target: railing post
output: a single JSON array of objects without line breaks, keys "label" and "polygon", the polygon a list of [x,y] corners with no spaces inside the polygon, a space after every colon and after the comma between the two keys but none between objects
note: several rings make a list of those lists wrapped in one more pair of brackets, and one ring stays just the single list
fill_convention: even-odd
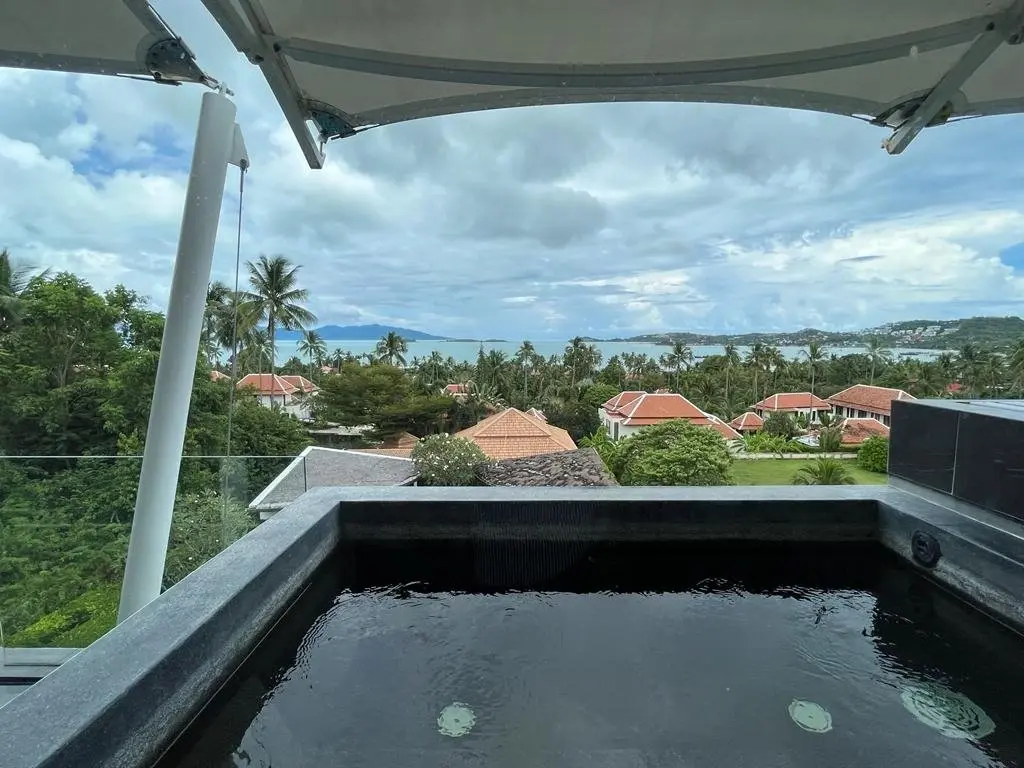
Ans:
[{"label": "railing post", "polygon": [[119,623],[160,595],[189,408],[227,169],[237,148],[235,117],[237,107],[221,92],[208,92],[203,95],[159,359],[118,614]]}]

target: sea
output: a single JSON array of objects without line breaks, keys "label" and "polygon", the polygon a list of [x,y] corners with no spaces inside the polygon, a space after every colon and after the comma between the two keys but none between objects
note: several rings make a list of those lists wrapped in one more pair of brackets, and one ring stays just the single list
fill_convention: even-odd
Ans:
[{"label": "sea", "polygon": [[[503,341],[433,341],[407,341],[408,350],[405,357],[408,364],[416,357],[426,358],[436,351],[446,358],[451,357],[460,362],[475,362],[482,344],[485,353],[496,349],[511,358],[521,346],[521,342]],[[597,341],[592,343],[601,351],[603,365],[613,356],[627,353],[646,354],[656,359],[671,350],[669,346],[650,343]],[[327,351],[332,354],[338,349],[357,355],[374,352],[378,340],[345,340],[337,341],[326,339]],[[942,350],[900,348],[892,351],[895,359],[904,357],[928,361],[935,359]],[[545,357],[563,354],[567,345],[566,341],[533,341],[537,353]],[[280,362],[294,356],[303,357],[298,352],[298,341],[277,342],[276,357]],[[693,346],[692,351],[696,361],[709,356],[723,354],[723,346]],[[797,346],[784,346],[778,348],[786,358],[796,360],[807,347]],[[863,348],[828,347],[825,352],[839,356],[864,352]],[[747,353],[749,347],[737,346],[741,357]]]}]

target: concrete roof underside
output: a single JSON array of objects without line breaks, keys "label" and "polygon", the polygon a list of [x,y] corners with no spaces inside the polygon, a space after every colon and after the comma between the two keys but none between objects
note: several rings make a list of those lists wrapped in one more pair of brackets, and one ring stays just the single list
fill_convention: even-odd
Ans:
[{"label": "concrete roof underside", "polygon": [[[858,117],[898,130],[917,115],[920,128],[953,118],[1022,111],[1024,100],[1018,0],[816,0],[673,0],[557,0],[418,0],[203,0],[236,45],[262,68],[313,166],[321,164],[324,142],[373,126],[431,116],[513,106],[610,101],[684,101],[766,105],[822,111]],[[887,149],[897,153],[910,141],[906,138]],[[936,91],[935,104],[921,104]]]}]

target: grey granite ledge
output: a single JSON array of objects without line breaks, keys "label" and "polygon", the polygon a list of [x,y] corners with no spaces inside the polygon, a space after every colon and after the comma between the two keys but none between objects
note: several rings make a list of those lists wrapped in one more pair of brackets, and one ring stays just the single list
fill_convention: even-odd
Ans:
[{"label": "grey granite ledge", "polygon": [[0,763],[5,768],[114,768],[150,765],[234,670],[299,593],[312,574],[336,546],[340,535],[335,507],[314,490],[274,518],[241,539],[103,637],[20,695],[12,705],[0,708]]}]

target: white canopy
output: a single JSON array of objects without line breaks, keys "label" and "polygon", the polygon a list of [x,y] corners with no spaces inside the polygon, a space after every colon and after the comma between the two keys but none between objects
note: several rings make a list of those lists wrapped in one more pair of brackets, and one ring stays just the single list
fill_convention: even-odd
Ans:
[{"label": "white canopy", "polygon": [[[765,104],[857,116],[898,130],[886,147],[898,153],[924,126],[960,117],[1021,111],[1024,106],[1020,0],[583,0],[203,0],[239,49],[260,65],[313,166],[321,165],[323,143],[371,126],[436,115],[511,106],[577,102],[648,100]],[[312,120],[317,137],[311,137],[305,121]]]},{"label": "white canopy", "polygon": [[165,82],[209,82],[182,41],[176,37],[145,0],[0,0],[0,66],[113,75],[141,76]]}]

